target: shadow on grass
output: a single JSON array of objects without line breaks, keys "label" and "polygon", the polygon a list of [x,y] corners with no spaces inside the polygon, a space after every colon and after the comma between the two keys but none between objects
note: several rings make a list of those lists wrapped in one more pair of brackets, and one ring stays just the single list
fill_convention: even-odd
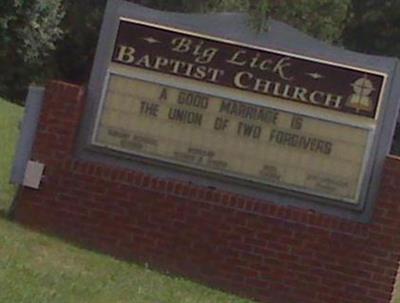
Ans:
[{"label": "shadow on grass", "polygon": [[19,186],[17,186],[13,196],[11,199],[11,202],[8,207],[9,208],[4,208],[0,209],[0,218],[9,221],[14,221],[15,217],[15,213],[19,199],[20,199],[21,191],[21,187]]},{"label": "shadow on grass", "polygon": [[9,220],[10,220],[9,216],[8,215],[7,210],[3,209],[0,209],[0,219]]}]

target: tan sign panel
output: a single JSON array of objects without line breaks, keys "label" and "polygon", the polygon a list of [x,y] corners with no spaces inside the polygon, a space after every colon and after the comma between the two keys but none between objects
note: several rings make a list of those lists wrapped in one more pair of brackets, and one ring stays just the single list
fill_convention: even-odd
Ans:
[{"label": "tan sign panel", "polygon": [[94,137],[94,144],[137,155],[221,175],[225,175],[255,182],[336,199],[352,203],[357,201],[368,139],[369,130],[340,124],[251,104],[226,99],[111,74]]}]

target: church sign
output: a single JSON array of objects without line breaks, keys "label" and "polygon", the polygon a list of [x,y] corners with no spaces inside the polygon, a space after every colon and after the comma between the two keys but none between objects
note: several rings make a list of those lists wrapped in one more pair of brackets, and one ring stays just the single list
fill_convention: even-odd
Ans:
[{"label": "church sign", "polygon": [[114,38],[99,43],[107,55],[97,59],[89,90],[89,97],[93,108],[87,136],[89,148],[121,160],[125,163],[166,175],[182,177],[211,184],[228,184],[247,193],[255,192],[259,196],[277,195],[289,197],[297,205],[322,205],[322,209],[337,206],[362,213],[368,200],[374,200],[368,188],[372,179],[378,127],[388,83],[388,74],[382,71],[292,52],[279,50],[168,24],[168,20],[161,24],[137,17],[138,12],[129,14],[115,14],[108,17],[113,28],[108,35]]},{"label": "church sign", "polygon": [[112,61],[129,66],[143,68],[159,72],[244,90],[268,96],[278,97],[290,101],[298,102],[338,111],[351,113],[362,116],[374,118],[378,107],[385,78],[384,75],[356,69],[303,58],[289,54],[242,45],[213,38],[196,35],[138,22],[121,19]]}]

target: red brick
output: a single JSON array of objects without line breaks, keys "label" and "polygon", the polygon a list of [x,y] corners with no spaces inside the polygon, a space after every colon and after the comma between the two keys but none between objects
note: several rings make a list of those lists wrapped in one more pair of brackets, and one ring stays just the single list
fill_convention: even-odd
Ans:
[{"label": "red brick", "polygon": [[299,208],[279,206],[272,201],[264,201],[214,189],[200,187],[195,184],[161,179],[141,171],[133,171],[75,159],[74,149],[84,105],[84,91],[81,87],[55,81],[48,84],[33,153],[36,159],[46,164],[46,177],[39,192],[23,188],[16,212],[17,219],[23,224],[61,236],[125,259],[151,263],[160,268],[183,274],[228,290],[266,302],[337,303],[389,303],[400,256],[400,172],[400,161],[390,158],[386,160],[380,197],[376,204],[372,224],[357,223]]}]

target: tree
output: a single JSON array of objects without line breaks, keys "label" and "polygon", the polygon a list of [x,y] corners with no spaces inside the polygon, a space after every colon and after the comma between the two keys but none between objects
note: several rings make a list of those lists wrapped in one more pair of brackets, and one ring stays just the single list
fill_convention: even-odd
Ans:
[{"label": "tree", "polygon": [[344,32],[343,37],[343,42],[346,47],[360,52],[381,55],[400,57],[400,0],[394,0],[385,1],[377,0],[353,0],[351,10],[354,14]]},{"label": "tree", "polygon": [[106,0],[84,0],[80,1],[72,0],[64,0],[63,4],[66,12],[65,16],[60,25],[65,37],[56,44],[57,48],[54,54],[53,66],[51,66],[53,77],[61,78],[68,81],[79,83],[83,83],[87,80],[89,76],[94,55]]},{"label": "tree", "polygon": [[351,4],[351,0],[204,0],[130,0],[133,2],[143,4],[155,8],[163,10],[170,10],[186,12],[203,12],[238,11],[249,12],[252,18],[257,30],[263,30],[267,24],[268,18],[272,18],[283,21],[319,39],[331,42],[339,42],[350,12]]},{"label": "tree", "polygon": [[[183,12],[198,12],[202,13],[227,11],[244,12],[249,12],[253,19],[253,23],[257,30],[262,30],[267,25],[266,20],[270,17],[286,22],[318,38],[332,42],[339,42],[350,7],[350,0],[126,0],[128,1],[161,10]],[[83,0],[79,1],[65,0],[66,16],[61,25],[65,35],[63,40],[58,43],[53,68],[58,76],[69,81],[81,83],[88,79],[95,51],[95,47],[100,27],[101,19],[106,0]],[[81,20],[85,20],[84,25]]]},{"label": "tree", "polygon": [[351,4],[351,0],[265,0],[258,1],[253,0],[255,4],[251,9],[252,14],[256,19],[261,20],[271,18],[285,22],[302,31],[318,39],[336,44],[340,43],[343,31],[347,23],[348,16],[350,15]]},{"label": "tree", "polygon": [[[353,0],[351,10],[354,14],[344,32],[343,37],[343,44],[348,48],[357,51],[371,54],[400,57],[400,0],[390,0],[386,1],[376,0]],[[396,129],[391,152],[400,156],[400,123],[398,123]]]},{"label": "tree", "polygon": [[55,49],[55,41],[62,36],[62,32],[58,26],[63,16],[61,4],[61,0],[0,0],[1,9],[0,14],[0,64],[1,68],[0,79],[0,94],[13,100],[23,98],[24,92],[31,81],[39,81],[44,75],[44,69],[42,68],[51,51]]}]

